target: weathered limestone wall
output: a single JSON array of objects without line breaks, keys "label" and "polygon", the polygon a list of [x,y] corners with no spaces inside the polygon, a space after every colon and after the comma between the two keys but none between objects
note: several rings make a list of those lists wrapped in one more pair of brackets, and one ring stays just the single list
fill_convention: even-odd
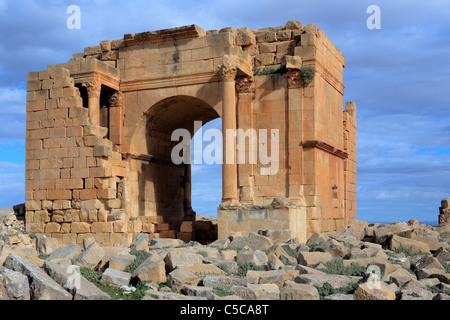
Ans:
[{"label": "weathered limestone wall", "polygon": [[27,98],[26,186],[26,232],[44,233],[67,243],[81,243],[84,237],[94,235],[100,243],[124,243],[131,240],[131,230],[138,226],[137,222],[114,222],[109,218],[115,209],[121,208],[122,180],[127,174],[127,163],[123,161],[121,154],[113,150],[113,143],[104,137],[107,132],[106,128],[93,125],[87,109],[83,107],[83,102],[68,69],[53,65],[47,70],[28,73]]},{"label": "weathered limestone wall", "polygon": [[[101,41],[99,45],[86,48],[67,63],[49,66],[47,70],[28,73],[26,194],[27,230],[59,238],[68,243],[80,243],[84,237],[94,235],[99,243],[130,243],[138,232],[150,233],[152,237],[177,237],[189,241],[203,227],[193,222],[195,216],[190,203],[190,165],[173,165],[170,156],[175,142],[170,140],[173,129],[184,128],[194,135],[194,120],[205,122],[222,116],[222,129],[265,130],[278,129],[279,147],[278,171],[271,175],[261,175],[261,169],[267,165],[249,163],[249,140],[245,144],[246,164],[223,164],[223,198],[218,210],[219,237],[239,231],[246,233],[260,229],[286,229],[302,240],[314,232],[333,232],[353,222],[356,217],[356,105],[348,102],[343,112],[343,69],[345,62],[343,55],[315,25],[302,26],[298,21],[290,21],[284,26],[255,30],[229,28],[207,31],[195,26],[125,35],[121,40]],[[310,84],[304,81],[302,71],[303,66],[313,66],[315,75]],[[269,147],[268,156],[274,153]]]}]

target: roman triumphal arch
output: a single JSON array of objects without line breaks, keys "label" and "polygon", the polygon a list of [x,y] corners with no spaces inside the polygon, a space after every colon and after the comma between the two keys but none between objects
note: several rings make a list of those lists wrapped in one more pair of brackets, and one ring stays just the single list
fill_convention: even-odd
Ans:
[{"label": "roman triumphal arch", "polygon": [[[173,161],[173,150],[181,142],[173,137],[176,130],[184,129],[191,137],[199,127],[195,123],[205,123],[219,117],[222,121],[223,146],[222,183],[222,202],[218,204],[218,237],[224,237],[239,231],[244,234],[261,230],[281,230],[284,235],[305,241],[313,232],[332,232],[343,228],[356,219],[356,106],[352,101],[343,105],[343,78],[344,56],[315,24],[304,26],[299,21],[289,21],[284,26],[254,30],[246,28],[205,31],[194,25],[178,28],[124,35],[120,40],[104,41],[77,54],[67,63],[51,65],[45,70],[28,73],[27,92],[26,175],[26,231],[58,238],[65,243],[81,243],[87,236],[94,236],[99,244],[130,244],[138,233],[148,233],[151,237],[175,237],[184,240],[199,240],[203,226],[197,222],[191,206],[191,168],[189,163]],[[256,151],[265,148],[270,163],[263,162]]]}]

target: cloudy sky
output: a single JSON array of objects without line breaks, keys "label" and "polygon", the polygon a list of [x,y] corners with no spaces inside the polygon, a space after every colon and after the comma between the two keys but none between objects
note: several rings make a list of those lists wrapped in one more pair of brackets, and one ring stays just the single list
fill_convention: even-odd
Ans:
[{"label": "cloudy sky", "polygon": [[[346,67],[344,71],[345,101],[356,101],[358,110],[358,220],[393,222],[415,218],[421,221],[436,221],[441,198],[450,196],[450,104],[448,96],[450,88],[450,3],[445,0],[416,1],[346,0],[297,0],[219,1],[214,0],[114,1],[100,0],[78,1],[54,1],[0,0],[0,207],[8,207],[24,201],[25,89],[27,72],[45,69],[48,64],[67,62],[73,53],[82,52],[84,47],[98,44],[102,40],[121,39],[124,34],[196,24],[206,30],[246,26],[252,29],[283,25],[289,20],[300,20],[303,24],[316,23],[346,56]],[[214,215],[221,196],[220,166],[193,167],[193,205],[198,214]],[[68,17],[67,8],[71,5],[78,5],[81,10],[81,29],[69,30],[65,24]],[[369,5],[377,5],[381,10],[381,30],[369,30],[365,23],[370,15],[366,12]],[[220,128],[220,121],[215,120],[211,126]]]}]

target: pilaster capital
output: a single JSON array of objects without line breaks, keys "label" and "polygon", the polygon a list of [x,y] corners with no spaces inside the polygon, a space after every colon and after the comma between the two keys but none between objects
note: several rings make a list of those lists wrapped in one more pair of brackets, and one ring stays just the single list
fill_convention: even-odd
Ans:
[{"label": "pilaster capital", "polygon": [[109,101],[110,103],[110,107],[119,107],[123,105],[123,93],[120,91],[116,91],[111,97]]},{"label": "pilaster capital", "polygon": [[228,64],[223,64],[225,65],[221,65],[219,69],[219,73],[224,81],[235,81],[237,73],[237,69],[235,66]]},{"label": "pilaster capital", "polygon": [[302,86],[302,84],[301,75],[299,70],[289,70],[286,74],[287,84],[288,82],[288,88],[298,88]]},{"label": "pilaster capital", "polygon": [[240,77],[236,79],[236,89],[238,93],[254,93],[255,91],[255,87],[254,80],[252,76],[249,76],[245,77]]},{"label": "pilaster capital", "polygon": [[83,87],[86,87],[87,93],[89,98],[98,98],[100,97],[101,89],[101,85],[100,81],[96,80],[91,81],[86,83],[83,83]]}]

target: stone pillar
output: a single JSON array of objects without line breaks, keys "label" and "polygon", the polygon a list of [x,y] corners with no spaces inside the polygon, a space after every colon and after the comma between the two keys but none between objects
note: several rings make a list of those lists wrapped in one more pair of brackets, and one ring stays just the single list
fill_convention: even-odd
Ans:
[{"label": "stone pillar", "polygon": [[111,96],[110,101],[110,108],[109,117],[110,115],[109,124],[109,138],[114,144],[118,146],[122,144],[122,139],[123,119],[124,115],[123,102],[123,92],[117,91]]},{"label": "stone pillar", "polygon": [[236,153],[236,135],[234,134],[227,137],[227,130],[233,130],[232,133],[236,133],[236,104],[235,81],[237,70],[236,68],[228,65],[223,65],[220,70],[220,73],[223,79],[222,123],[223,147],[222,181],[222,202],[232,201],[237,199],[237,176]]},{"label": "stone pillar", "polygon": [[302,198],[303,194],[302,187],[303,183],[302,179],[303,169],[303,150],[301,146],[299,146],[302,140],[302,108],[303,92],[300,71],[295,69],[287,71],[286,76],[288,91],[288,121],[287,125],[288,137],[287,145],[288,153],[288,180],[289,184],[288,195],[289,198],[295,200]]},{"label": "stone pillar", "polygon": [[[253,101],[255,94],[255,84],[252,76],[245,77],[240,77],[236,79],[237,103],[237,127],[245,131],[254,129],[255,125]],[[250,159],[252,151],[251,140],[250,142],[245,144],[245,152],[246,154],[245,163],[239,163],[238,178],[239,196],[239,200],[241,204],[253,204],[255,200],[254,190],[255,166],[257,158],[257,153],[255,159]],[[257,144],[257,136],[253,142],[253,143]],[[257,146],[254,144],[255,151],[257,152]],[[239,152],[236,156],[239,162]]]},{"label": "stone pillar", "polygon": [[82,85],[86,87],[86,88],[88,96],[88,101],[89,117],[91,118],[94,125],[99,126],[100,124],[100,101],[101,87],[101,83],[96,80],[86,83]]}]

